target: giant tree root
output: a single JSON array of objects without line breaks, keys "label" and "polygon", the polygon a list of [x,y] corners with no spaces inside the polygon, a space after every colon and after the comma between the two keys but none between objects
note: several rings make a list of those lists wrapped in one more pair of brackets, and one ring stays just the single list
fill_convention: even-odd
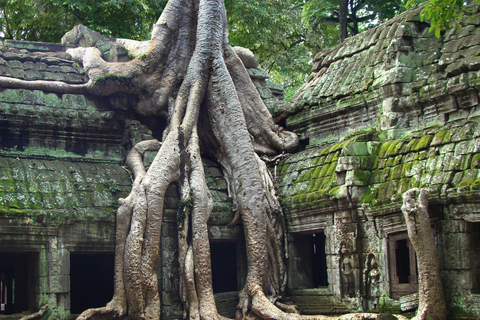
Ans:
[{"label": "giant tree root", "polygon": [[419,305],[415,319],[422,320],[426,319],[437,320],[442,320],[446,319],[446,309],[443,285],[441,281],[438,252],[431,226],[428,210],[428,192],[424,189],[415,188],[407,191],[403,196],[404,200],[402,209],[406,222],[408,235],[417,255],[417,259],[419,279]]},{"label": "giant tree root", "polygon": [[48,311],[49,307],[48,305],[45,305],[41,307],[40,310],[32,314],[21,317],[20,320],[28,320],[41,319],[47,311]]},{"label": "giant tree root", "polygon": [[[342,320],[363,320],[376,319],[381,315],[373,313],[354,313],[337,316],[308,315],[302,315],[298,314],[286,313],[282,311],[272,304],[270,302],[265,296],[262,291],[258,291],[254,296],[252,302],[252,312],[257,315],[261,319],[292,320],[335,320],[333,319]],[[407,320],[407,318],[401,315],[392,315],[397,319],[403,320]]]}]

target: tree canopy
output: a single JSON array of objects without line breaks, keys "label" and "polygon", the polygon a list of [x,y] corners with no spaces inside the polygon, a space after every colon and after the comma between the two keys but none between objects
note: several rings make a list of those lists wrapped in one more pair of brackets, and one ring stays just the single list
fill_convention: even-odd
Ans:
[{"label": "tree canopy", "polygon": [[85,0],[0,0],[0,30],[1,38],[6,39],[52,42],[59,42],[62,36],[75,25],[82,24],[107,36],[113,37],[137,39],[145,39],[149,37],[150,30],[166,4],[168,0],[109,0],[105,1]]},{"label": "tree canopy", "polygon": [[[480,0],[472,0],[468,1],[460,0],[428,0],[423,3],[423,8],[421,12],[421,19],[430,21],[430,31],[434,31],[436,36],[440,38],[441,31],[447,29],[453,24],[458,28],[460,27],[459,21],[466,15],[470,15],[475,13],[475,5],[480,4]],[[408,0],[407,7],[418,5],[420,1],[416,0]]]}]

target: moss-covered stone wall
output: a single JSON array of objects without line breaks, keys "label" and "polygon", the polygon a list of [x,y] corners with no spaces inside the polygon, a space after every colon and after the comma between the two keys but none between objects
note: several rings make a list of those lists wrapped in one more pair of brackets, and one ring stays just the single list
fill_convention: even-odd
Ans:
[{"label": "moss-covered stone wall", "polygon": [[127,196],[130,188],[129,174],[119,166],[106,163],[95,163],[37,159],[14,158],[2,157],[0,161],[0,218],[7,219],[26,219],[24,223],[49,226],[72,223],[78,221],[103,221],[113,223],[115,219],[115,210],[117,198]]}]

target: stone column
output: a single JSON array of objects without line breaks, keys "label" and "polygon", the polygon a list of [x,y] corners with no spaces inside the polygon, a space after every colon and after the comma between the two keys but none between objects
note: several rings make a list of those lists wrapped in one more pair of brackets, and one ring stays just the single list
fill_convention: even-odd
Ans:
[{"label": "stone column", "polygon": [[[46,261],[40,261],[41,267],[41,274],[40,281],[42,285],[41,288],[41,293],[43,293],[47,300],[45,304],[48,304],[51,313],[49,317],[51,319],[64,319],[70,312],[70,253],[56,237],[52,237],[47,240],[46,255]],[[46,270],[46,284],[44,277],[41,276],[44,275]]]}]

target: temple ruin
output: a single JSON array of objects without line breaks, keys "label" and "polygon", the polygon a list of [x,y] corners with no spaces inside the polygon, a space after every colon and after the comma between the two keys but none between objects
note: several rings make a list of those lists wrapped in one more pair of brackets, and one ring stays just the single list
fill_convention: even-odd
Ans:
[{"label": "temple ruin", "polygon": [[[283,100],[282,89],[268,81],[268,75],[259,68],[248,68],[252,80],[277,121],[300,136],[301,148],[296,153],[283,155],[268,163],[275,178],[285,217],[288,234],[288,279],[286,297],[305,314],[336,314],[374,310],[381,313],[413,312],[418,306],[418,276],[415,252],[410,243],[401,209],[403,193],[412,188],[428,189],[430,221],[440,256],[441,272],[449,319],[478,319],[480,315],[480,15],[464,19],[461,29],[448,30],[438,38],[428,32],[429,24],[420,21],[418,9],[405,13],[375,28],[348,39],[341,45],[316,55],[309,80],[286,105]],[[160,118],[142,118],[127,109],[133,97],[117,94],[107,98],[81,94],[61,94],[18,87],[13,84],[0,90],[0,317],[18,318],[48,304],[48,319],[70,319],[87,308],[103,306],[113,294],[113,268],[117,199],[128,195],[132,176],[124,166],[125,154],[137,142],[154,137],[159,138],[165,125]],[[235,313],[238,290],[243,286],[247,270],[242,226],[227,227],[233,216],[232,203],[219,164],[204,158],[206,177],[216,205],[209,222],[212,259],[213,285],[219,312],[228,317]],[[0,48],[0,76],[18,79],[60,81],[72,84],[85,83],[85,71],[66,53],[64,45],[6,40]],[[162,265],[159,271],[161,282],[162,319],[182,319],[182,307],[179,295],[176,216],[180,198],[174,185],[169,190],[162,230]],[[126,51],[107,43],[101,50],[106,59],[130,59]],[[152,161],[153,151],[144,162]]]}]

